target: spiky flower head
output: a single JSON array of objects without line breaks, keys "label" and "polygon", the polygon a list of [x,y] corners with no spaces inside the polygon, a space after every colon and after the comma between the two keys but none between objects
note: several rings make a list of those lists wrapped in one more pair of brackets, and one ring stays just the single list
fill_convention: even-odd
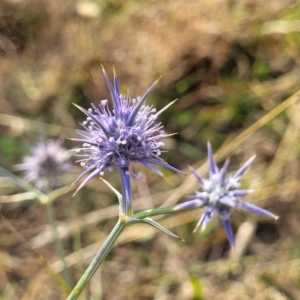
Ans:
[{"label": "spiky flower head", "polygon": [[31,148],[31,154],[24,157],[23,163],[16,166],[16,169],[26,171],[26,175],[25,179],[30,182],[34,181],[36,186],[38,189],[48,191],[60,185],[60,177],[72,168],[72,165],[68,161],[71,155],[70,152],[63,148],[60,140],[48,140],[42,139],[41,141]]},{"label": "spiky flower head", "polygon": [[[82,148],[75,149],[76,155],[83,157],[79,161],[85,170],[76,180],[74,183],[88,173],[91,172],[80,185],[77,191],[95,176],[102,175],[105,169],[109,168],[111,170],[116,169],[127,174],[130,163],[140,163],[151,169],[158,174],[162,176],[162,172],[153,164],[155,164],[165,167],[177,172],[181,172],[171,166],[160,158],[164,144],[161,140],[169,136],[163,129],[163,125],[156,122],[158,116],[174,102],[172,102],[161,110],[157,112],[153,106],[146,105],[145,101],[147,97],[159,81],[155,81],[142,97],[132,98],[127,94],[123,95],[120,93],[118,80],[114,71],[113,84],[109,79],[107,74],[103,68],[105,80],[112,100],[113,108],[111,109],[107,100],[102,100],[98,107],[94,104],[87,110],[76,105],[87,117],[86,121],[81,123],[83,130],[76,131],[84,138],[72,139],[83,143]],[[125,186],[130,183],[126,182]],[[129,190],[129,186],[125,192]]]},{"label": "spiky flower head", "polygon": [[196,226],[195,231],[200,227],[204,230],[211,219],[213,215],[217,214],[223,225],[230,243],[231,247],[234,247],[234,238],[230,224],[231,214],[231,208],[243,209],[277,219],[278,217],[270,212],[255,205],[246,202],[241,198],[251,192],[251,190],[247,190],[239,189],[240,185],[240,179],[255,157],[250,158],[232,177],[226,177],[229,163],[227,159],[220,171],[214,160],[212,149],[209,142],[208,145],[209,179],[202,178],[195,170],[191,169],[191,170],[203,190],[201,192],[197,192],[193,195],[189,196],[190,201],[177,205],[174,210],[191,209],[205,207],[204,212]]}]

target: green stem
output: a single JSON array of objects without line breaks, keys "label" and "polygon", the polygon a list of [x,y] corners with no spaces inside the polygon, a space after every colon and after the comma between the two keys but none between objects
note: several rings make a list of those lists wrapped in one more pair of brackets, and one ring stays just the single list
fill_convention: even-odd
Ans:
[{"label": "green stem", "polygon": [[[76,253],[78,253],[78,264],[76,264],[76,278],[77,278],[82,274],[84,273],[83,253],[84,252],[80,251],[82,249],[81,234],[80,226],[80,222],[77,220],[76,215],[73,215],[74,221],[75,230],[73,232],[73,247]],[[72,203],[73,208],[72,210],[74,214],[77,210],[78,206],[79,208],[80,197],[74,197]],[[85,295],[84,290],[82,294],[82,299],[88,299]],[[68,294],[70,293],[72,289],[68,292]]]},{"label": "green stem", "polygon": [[53,203],[49,202],[45,205],[46,207],[46,211],[48,219],[49,222],[54,236],[54,240],[56,252],[60,259],[63,264],[63,274],[66,281],[67,281],[70,287],[72,284],[71,276],[66,264],[65,259],[65,255],[62,243],[58,235],[56,223],[56,220],[52,204]]},{"label": "green stem", "polygon": [[124,223],[119,219],[117,223],[111,232],[98,252],[89,266],[76,285],[68,297],[67,300],[73,300],[77,299],[83,290],[95,273],[107,255],[111,249],[113,245],[122,232],[126,226],[126,224]]},{"label": "green stem", "polygon": [[140,212],[133,215],[131,216],[134,218],[139,219],[143,219],[148,217],[160,215],[170,213],[172,212],[173,213],[177,211],[173,209],[177,206],[179,205],[172,205],[174,206],[170,206],[162,208],[156,208]]},{"label": "green stem", "polygon": [[128,167],[124,168],[121,168],[120,171],[121,177],[122,195],[123,199],[122,197],[121,209],[123,214],[127,216],[130,215],[132,215],[132,194],[130,178],[129,171]]}]

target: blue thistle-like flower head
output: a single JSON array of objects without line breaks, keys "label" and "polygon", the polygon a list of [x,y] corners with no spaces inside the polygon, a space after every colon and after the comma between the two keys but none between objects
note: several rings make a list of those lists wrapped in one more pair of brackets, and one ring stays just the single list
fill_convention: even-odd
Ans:
[{"label": "blue thistle-like flower head", "polygon": [[38,189],[48,191],[60,185],[59,177],[63,175],[68,171],[72,169],[72,165],[68,161],[71,155],[70,152],[63,148],[60,140],[52,141],[54,140],[43,140],[31,148],[31,155],[24,157],[24,162],[20,164],[16,165],[16,169],[26,171],[26,175],[25,179],[30,182],[34,181],[36,186]]},{"label": "blue thistle-like flower head", "polygon": [[109,104],[107,100],[102,100],[98,107],[92,104],[90,109],[86,110],[76,105],[87,117],[86,121],[81,123],[83,130],[76,131],[83,137],[81,139],[72,139],[83,143],[82,148],[75,149],[76,155],[83,157],[79,161],[85,170],[76,180],[74,183],[90,172],[78,188],[77,191],[95,176],[102,175],[105,169],[118,169],[121,173],[123,184],[125,187],[124,193],[129,193],[129,179],[125,178],[129,171],[128,170],[130,163],[140,163],[162,176],[162,172],[154,165],[156,164],[170,169],[177,172],[182,172],[171,166],[161,159],[162,147],[164,144],[161,140],[169,136],[163,129],[163,125],[156,122],[158,115],[170,106],[174,101],[161,110],[157,112],[153,106],[149,106],[145,104],[146,98],[159,81],[155,81],[142,97],[132,98],[127,94],[123,95],[120,93],[118,80],[114,71],[114,75],[113,84],[109,79],[107,74],[103,68],[103,73],[112,99],[113,109],[110,109]]},{"label": "blue thistle-like flower head", "polygon": [[231,208],[243,209],[277,219],[278,217],[270,212],[250,203],[243,201],[242,197],[250,193],[252,191],[239,189],[241,177],[250,165],[254,158],[254,156],[247,161],[232,177],[226,177],[227,169],[228,171],[229,160],[226,160],[222,168],[219,170],[214,160],[211,146],[209,142],[208,144],[209,179],[204,179],[192,169],[191,170],[203,190],[190,196],[190,201],[177,205],[174,210],[189,209],[205,207],[204,212],[196,226],[195,230],[200,227],[204,230],[211,219],[213,215],[217,214],[223,225],[230,243],[231,247],[234,247],[234,238],[230,224],[231,214]]}]

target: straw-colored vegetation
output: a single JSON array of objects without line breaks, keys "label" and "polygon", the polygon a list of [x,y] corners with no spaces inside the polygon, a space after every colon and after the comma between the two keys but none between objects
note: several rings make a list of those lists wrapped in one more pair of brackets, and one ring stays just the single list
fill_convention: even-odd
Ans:
[{"label": "straw-colored vegetation", "polygon": [[[101,63],[110,75],[115,66],[123,93],[129,90],[131,95],[140,95],[161,75],[161,82],[148,101],[161,108],[174,99],[180,99],[160,117],[168,132],[179,133],[166,141],[167,152],[162,157],[172,165],[187,172],[187,177],[163,170],[166,178],[162,179],[139,166],[136,171],[145,173],[142,180],[134,179],[134,211],[178,203],[198,187],[188,168],[190,164],[205,177],[207,173],[206,152],[207,139],[212,143],[219,164],[231,156],[231,172],[256,153],[256,159],[244,178],[242,186],[256,190],[245,199],[271,211],[281,218],[277,221],[242,212],[234,212],[232,222],[236,240],[236,249],[231,251],[222,226],[216,218],[204,232],[192,233],[202,211],[192,211],[156,220],[186,241],[182,243],[147,226],[135,225],[126,229],[80,299],[103,299],[107,300],[146,299],[165,300],[238,299],[300,299],[300,207],[299,203],[300,99],[300,3],[295,0],[263,0],[136,1],[106,0],[82,1],[7,0],[0,3],[0,165],[21,177],[14,168],[28,152],[29,146],[39,141],[41,134],[53,139],[74,137],[84,116],[72,103],[88,108],[90,104],[108,98],[108,93],[101,72]],[[61,279],[63,266],[55,250],[54,239],[42,204],[32,199],[32,195],[13,184],[5,176],[0,179],[0,300],[66,299],[67,294]],[[117,199],[100,180],[94,179],[72,199],[72,192],[63,191],[53,204],[58,224],[57,229],[64,246],[66,263],[71,271],[73,284],[78,280],[116,221],[118,213]],[[77,165],[63,180],[67,187],[83,170]],[[105,179],[120,191],[119,175],[107,172]],[[67,139],[63,147],[72,148],[79,145]]]}]

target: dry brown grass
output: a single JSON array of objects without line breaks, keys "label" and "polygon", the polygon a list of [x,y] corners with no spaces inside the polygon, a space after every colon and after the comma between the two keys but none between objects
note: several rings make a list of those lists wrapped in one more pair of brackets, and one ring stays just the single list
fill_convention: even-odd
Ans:
[{"label": "dry brown grass", "polygon": [[[199,300],[204,299],[300,299],[299,244],[299,134],[299,51],[299,22],[300,6],[298,1],[223,0],[185,1],[93,1],[98,7],[99,13],[95,18],[82,10],[86,2],[64,1],[0,1],[0,164],[11,170],[26,152],[28,144],[36,142],[42,130],[50,137],[73,137],[83,116],[72,106],[71,101],[87,108],[92,103],[108,97],[100,71],[100,63],[111,73],[114,64],[124,92],[129,89],[132,95],[141,94],[159,75],[163,76],[159,87],[149,100],[160,108],[177,97],[179,101],[162,116],[167,132],[178,132],[177,136],[167,141],[168,153],[164,158],[177,167],[183,169],[189,164],[206,174],[205,146],[208,139],[212,142],[219,162],[232,155],[232,171],[253,154],[258,156],[242,184],[256,190],[247,199],[281,216],[277,222],[242,213],[234,213],[232,221],[237,245],[235,252],[230,252],[224,231],[216,219],[204,233],[190,234],[201,212],[195,211],[160,219],[159,222],[185,239],[186,243],[175,241],[149,227],[135,225],[128,228],[93,279],[81,299],[107,299],[111,300],[146,299],[164,300],[171,299]],[[66,299],[66,293],[53,274],[61,274],[62,266],[54,250],[52,236],[47,224],[43,207],[35,201],[17,201],[16,197],[6,198],[22,191],[0,177],[0,300]],[[95,179],[75,199],[69,194],[61,196],[54,204],[61,235],[74,281],[78,279],[117,220],[116,200],[104,185]],[[165,181],[144,170],[146,174],[145,181],[135,185],[135,210],[176,203],[197,187],[193,178],[174,175],[167,171]],[[113,173],[106,178],[114,187],[119,187],[119,181]],[[65,183],[71,183],[77,174],[70,174]],[[68,140],[66,146],[75,147]]]}]

